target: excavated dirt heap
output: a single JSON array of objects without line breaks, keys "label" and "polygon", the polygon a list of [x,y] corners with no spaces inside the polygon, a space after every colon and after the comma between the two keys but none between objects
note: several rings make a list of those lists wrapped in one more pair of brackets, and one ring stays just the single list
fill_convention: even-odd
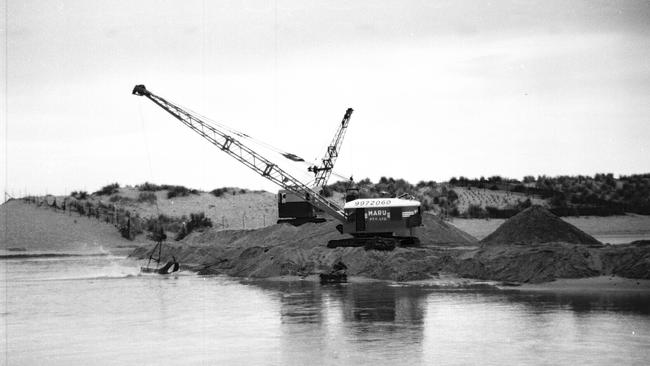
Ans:
[{"label": "excavated dirt heap", "polygon": [[[305,276],[329,271],[339,259],[346,264],[348,275],[387,280],[403,281],[426,279],[441,273],[452,273],[468,278],[502,281],[539,283],[560,278],[575,278],[614,274],[632,278],[650,278],[650,245],[636,244],[611,246],[587,245],[582,243],[599,243],[592,238],[553,216],[533,208],[504,224],[505,228],[497,230],[516,238],[477,246],[474,238],[430,215],[423,216],[424,226],[416,232],[422,243],[420,247],[399,247],[392,251],[365,250],[360,247],[326,248],[327,241],[346,237],[335,231],[336,222],[331,221],[320,224],[307,224],[297,227],[286,224],[276,225],[254,230],[207,230],[201,233],[193,233],[182,241],[169,243],[163,252],[164,262],[173,256],[186,268],[197,271],[201,274],[224,274],[232,276],[265,278],[288,275],[293,276]],[[537,222],[552,233],[537,233],[531,238],[520,231],[533,224],[527,221]],[[131,256],[146,258],[151,246],[137,248]],[[523,221],[522,227],[509,228],[509,223]],[[555,241],[535,244],[533,240],[542,241],[551,238]],[[517,243],[534,243],[524,245],[512,245]],[[569,243],[578,240],[579,244]]]},{"label": "excavated dirt heap", "polygon": [[[415,233],[423,243],[420,247],[398,248],[390,252],[367,250],[361,247],[352,247],[330,249],[325,246],[329,240],[349,237],[338,233],[335,227],[337,223],[332,221],[320,224],[307,224],[297,227],[286,224],[276,225],[254,230],[208,230],[201,233],[194,233],[179,243],[170,243],[165,257],[175,256],[178,261],[202,274],[224,274],[241,277],[272,277],[286,275],[302,276],[329,271],[334,263],[341,260],[348,266],[348,275],[393,280],[407,280],[424,279],[441,270],[449,260],[450,252],[454,251],[454,246],[469,246],[478,247],[476,239],[431,215],[424,215],[423,226]],[[144,258],[150,248],[142,247],[135,251],[132,256]],[[449,244],[449,249],[439,249],[443,244]]]},{"label": "excavated dirt heap", "polygon": [[579,244],[602,244],[597,240],[576,227],[564,221],[541,206],[532,206],[507,220],[492,233],[482,240],[481,243],[486,244],[535,244],[557,242]]}]

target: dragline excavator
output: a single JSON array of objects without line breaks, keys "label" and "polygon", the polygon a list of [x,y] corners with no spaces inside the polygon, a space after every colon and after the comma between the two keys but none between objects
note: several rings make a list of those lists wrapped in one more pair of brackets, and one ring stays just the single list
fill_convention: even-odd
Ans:
[{"label": "dragline excavator", "polygon": [[[422,220],[420,202],[416,200],[396,198],[351,199],[342,207],[324,197],[313,188],[298,180],[275,164],[250,148],[228,133],[207,123],[197,116],[151,92],[143,85],[136,85],[131,93],[138,96],[144,96],[169,113],[179,121],[230,156],[293,195],[300,197],[310,204],[326,213],[341,223],[336,227],[341,234],[349,234],[353,237],[329,241],[327,246],[331,248],[341,246],[363,246],[367,249],[391,250],[398,245],[411,245],[418,244],[419,240],[413,236],[413,229],[421,225]],[[349,113],[345,114],[349,120]]]},{"label": "dragline excavator", "polygon": [[[309,222],[317,223],[326,221],[325,218],[317,216],[318,209],[308,202],[303,199],[301,195],[297,195],[287,190],[281,189],[278,193],[278,219],[277,223],[290,223],[297,226]],[[321,160],[322,166],[309,166],[308,171],[314,173],[314,182],[311,188],[319,194],[323,188],[327,183],[332,171],[340,150],[353,110],[352,108],[348,108],[330,144],[327,148],[324,156]]]}]

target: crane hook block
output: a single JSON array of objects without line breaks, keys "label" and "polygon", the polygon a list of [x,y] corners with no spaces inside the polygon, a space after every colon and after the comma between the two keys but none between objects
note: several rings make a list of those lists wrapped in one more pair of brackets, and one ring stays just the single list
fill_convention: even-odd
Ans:
[{"label": "crane hook block", "polygon": [[151,93],[146,89],[145,85],[136,85],[133,90],[132,93],[132,94],[140,96],[148,95]]}]

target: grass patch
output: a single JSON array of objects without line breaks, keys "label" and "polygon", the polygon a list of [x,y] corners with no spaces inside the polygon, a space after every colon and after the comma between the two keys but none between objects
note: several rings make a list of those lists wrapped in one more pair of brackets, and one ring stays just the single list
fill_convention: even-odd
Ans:
[{"label": "grass patch", "polygon": [[138,202],[143,203],[153,204],[157,201],[157,197],[155,193],[154,192],[150,192],[144,191],[146,192],[140,192],[137,199]]},{"label": "grass patch", "polygon": [[212,222],[209,218],[205,216],[204,211],[199,213],[194,213],[190,214],[190,219],[182,226],[175,239],[177,241],[181,240],[195,230],[199,230],[213,226]]},{"label": "grass patch", "polygon": [[187,196],[191,194],[193,194],[197,195],[201,192],[195,189],[190,189],[183,186],[168,186],[167,191],[168,189],[167,198],[170,199],[176,197],[180,197]]},{"label": "grass patch", "polygon": [[123,196],[115,194],[116,195],[112,195],[109,199],[109,202],[116,203],[120,203],[124,204],[133,202],[133,199]]},{"label": "grass patch", "polygon": [[137,186],[136,186],[139,191],[144,192],[155,192],[164,190],[168,190],[167,197],[168,199],[185,196],[192,194],[198,195],[200,192],[197,190],[178,185],[171,185],[165,184],[159,185],[152,183],[146,182],[142,184]]},{"label": "grass patch", "polygon": [[223,188],[218,188],[211,191],[210,193],[214,195],[216,197],[221,197],[225,195],[226,194],[236,195],[237,194],[245,194],[249,193],[249,191],[245,189],[241,188],[231,187],[221,187]]}]

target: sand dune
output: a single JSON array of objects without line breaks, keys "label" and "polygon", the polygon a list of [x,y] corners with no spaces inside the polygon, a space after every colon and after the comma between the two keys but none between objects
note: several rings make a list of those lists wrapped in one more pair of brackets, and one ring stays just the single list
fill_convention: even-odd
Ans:
[{"label": "sand dune", "polygon": [[106,250],[110,251],[131,250],[135,246],[145,242],[131,241],[122,238],[114,226],[100,221],[95,218],[81,217],[76,214],[65,213],[44,206],[40,207],[17,200],[12,200],[0,205],[0,238],[2,238],[2,249],[37,251],[75,252],[83,252],[94,253]]}]

